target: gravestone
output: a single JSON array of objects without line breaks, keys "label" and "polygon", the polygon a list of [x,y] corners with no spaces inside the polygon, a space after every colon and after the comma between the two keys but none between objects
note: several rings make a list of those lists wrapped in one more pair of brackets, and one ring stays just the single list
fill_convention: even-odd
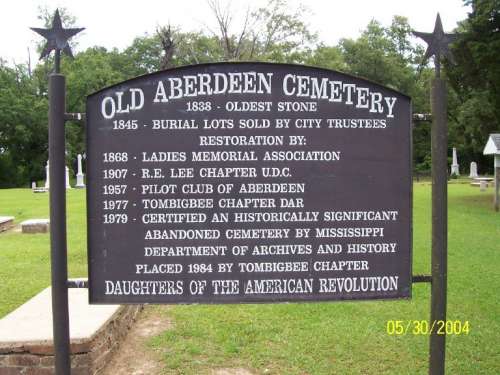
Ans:
[{"label": "gravestone", "polygon": [[36,186],[36,182],[33,182],[32,185],[32,192],[35,193],[46,193],[48,190],[44,187],[38,187]]},{"label": "gravestone", "polygon": [[49,232],[50,224],[50,220],[48,219],[29,219],[31,220],[26,220],[21,223],[22,233],[27,233],[31,234],[36,233],[47,233]]},{"label": "gravestone", "polygon": [[66,189],[71,189],[70,181],[69,176],[69,169],[66,165],[65,170],[65,177],[66,185]]},{"label": "gravestone", "polygon": [[490,134],[490,135],[483,151],[483,155],[494,155],[494,184],[495,188],[494,199],[494,208],[497,213],[500,209],[500,133],[495,134]]},{"label": "gravestone", "polygon": [[36,182],[33,181],[31,186],[32,188],[32,192],[35,193],[44,193],[48,190],[44,188],[46,187],[37,187]]},{"label": "gravestone", "polygon": [[44,187],[47,191],[50,187],[50,179],[49,166],[49,162],[48,160],[45,168],[46,172],[46,178]]},{"label": "gravestone", "polygon": [[78,166],[77,175],[76,174],[77,179],[76,183],[75,188],[85,188],[84,177],[84,175],[82,171],[82,155],[80,154],[77,155]]},{"label": "gravestone", "polygon": [[480,183],[480,190],[481,192],[485,192],[487,188],[488,184],[488,182],[484,180],[481,180]]},{"label": "gravestone", "polygon": [[477,167],[477,163],[475,162],[471,162],[470,165],[470,172],[469,177],[472,178],[477,178],[478,176]]},{"label": "gravestone", "polygon": [[[49,190],[50,188],[50,178],[49,161],[47,161],[47,164],[45,168],[46,170],[46,174],[45,187],[44,185],[45,190]],[[65,173],[66,189],[71,189],[70,181],[69,176],[69,169],[66,165],[65,169]]]},{"label": "gravestone", "polygon": [[459,176],[460,174],[459,169],[459,165],[457,159],[457,155],[456,148],[453,148],[453,152],[451,170],[451,175]]}]

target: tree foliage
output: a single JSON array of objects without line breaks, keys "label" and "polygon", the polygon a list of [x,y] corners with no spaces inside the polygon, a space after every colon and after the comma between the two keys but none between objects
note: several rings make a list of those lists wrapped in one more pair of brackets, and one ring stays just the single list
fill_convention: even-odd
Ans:
[{"label": "tree foliage", "polygon": [[464,157],[464,162],[479,161],[483,169],[481,173],[492,170],[492,164],[490,160],[482,156],[482,150],[489,134],[500,131],[500,66],[499,62],[500,50],[500,0],[467,0],[466,4],[472,6],[472,11],[469,16],[460,26],[459,38],[452,51],[455,57],[456,65],[447,64],[447,74],[451,85],[454,91],[454,98],[451,109],[453,115],[450,138]]},{"label": "tree foliage", "polygon": [[[105,87],[134,77],[170,67],[221,61],[263,61],[306,64],[353,74],[392,88],[412,97],[413,111],[419,113],[429,113],[429,84],[432,73],[430,68],[419,69],[424,49],[414,43],[408,19],[396,15],[389,26],[385,26],[374,20],[370,22],[358,38],[341,40],[336,46],[320,42],[304,21],[305,7],[291,8],[286,0],[271,0],[266,7],[245,10],[239,19],[234,11],[215,0],[208,0],[217,28],[188,32],[170,25],[158,27],[155,33],[136,37],[124,51],[97,46],[75,53],[75,60],[64,58],[61,69],[67,78],[67,111],[84,113],[86,96]],[[450,142],[458,148],[463,161],[473,160],[488,163],[480,154],[488,133],[499,129],[500,111],[500,67],[497,54],[500,49],[499,26],[499,0],[467,0],[473,11],[460,26],[461,35],[453,51],[458,62],[456,66],[446,65],[445,73],[453,89],[449,93]],[[47,78],[51,71],[52,62],[50,57],[47,61],[38,63],[32,72],[30,63],[10,67],[0,63],[0,187],[28,185],[30,181],[43,179],[47,153]],[[413,132],[415,170],[422,171],[430,170],[430,124],[418,124]],[[80,124],[68,123],[67,128],[67,163],[72,166],[77,153],[84,153],[84,129]],[[76,20],[65,10],[60,11],[66,27],[77,24]],[[40,18],[46,25],[50,24],[53,12],[42,8]]]},{"label": "tree foliage", "polygon": [[0,63],[0,187],[17,186],[28,186],[30,181],[42,178],[44,174],[43,166],[47,156],[47,112],[48,108],[47,97],[39,94],[35,81],[30,77],[26,66],[20,65],[11,68]]},{"label": "tree foliage", "polygon": [[286,0],[270,0],[266,7],[255,10],[247,9],[239,30],[233,30],[235,14],[231,10],[229,2],[225,7],[217,0],[207,0],[217,22],[218,30],[211,31],[218,43],[221,50],[224,61],[238,61],[242,60],[251,61],[255,60],[279,62],[301,62],[316,40],[316,35],[310,32],[303,20],[304,16],[308,12],[306,8],[302,6],[291,12]]}]

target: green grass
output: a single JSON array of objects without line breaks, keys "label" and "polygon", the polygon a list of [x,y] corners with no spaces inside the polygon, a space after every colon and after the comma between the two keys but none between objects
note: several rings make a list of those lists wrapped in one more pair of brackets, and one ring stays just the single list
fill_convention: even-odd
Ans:
[{"label": "green grass", "polygon": [[[24,234],[10,230],[0,234],[0,318],[11,311],[39,292],[50,284],[50,247],[49,234]],[[68,271],[70,277],[87,277],[87,255],[85,192],[77,189],[68,191],[67,196],[67,227],[68,249]],[[27,219],[40,218],[49,218],[49,195],[45,193],[34,194],[30,189],[9,189],[0,191],[0,216],[14,216],[16,225]]]},{"label": "green grass", "polygon": [[[166,374],[204,374],[214,368],[245,367],[257,373],[276,374],[427,374],[428,337],[419,335],[390,336],[386,332],[387,320],[427,320],[429,316],[429,284],[414,284],[412,301],[351,302],[261,305],[177,306],[157,310],[157,314],[167,314],[174,322],[174,328],[154,338],[150,343],[151,347],[162,353]],[[499,334],[500,330],[500,214],[492,211],[492,188],[486,194],[464,183],[451,183],[449,187],[449,259],[448,282],[448,319],[470,321],[470,334],[447,336],[447,374],[500,374]],[[4,315],[49,284],[48,235],[25,235],[9,232],[0,234],[0,316]],[[430,183],[414,184],[414,273],[430,273]],[[69,268],[71,276],[84,276],[86,272],[86,252],[84,192],[75,190],[68,192],[68,222]],[[47,217],[47,195],[37,195],[28,190],[0,190],[0,215],[14,215],[18,221],[28,218]]]}]

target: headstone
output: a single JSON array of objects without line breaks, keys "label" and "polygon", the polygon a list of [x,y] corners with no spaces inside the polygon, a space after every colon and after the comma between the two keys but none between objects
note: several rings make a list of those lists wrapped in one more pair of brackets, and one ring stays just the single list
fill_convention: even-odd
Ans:
[{"label": "headstone", "polygon": [[29,219],[31,220],[26,220],[21,223],[22,233],[48,233],[50,225],[50,220],[48,219]]},{"label": "headstone", "polygon": [[470,172],[469,176],[470,178],[474,178],[478,177],[477,168],[477,163],[475,162],[471,162],[470,165]]},{"label": "headstone", "polygon": [[49,174],[49,162],[48,160],[45,168],[46,170],[46,175],[45,186],[44,186],[47,191],[50,187]]},{"label": "headstone", "polygon": [[37,186],[36,187],[36,182],[33,181],[31,185],[32,190],[36,190]]},{"label": "headstone", "polygon": [[84,178],[84,174],[82,172],[82,155],[80,154],[77,155],[78,163],[78,168],[76,178],[77,176],[77,180],[75,188],[85,188]]},{"label": "headstone", "polygon": [[71,188],[69,180],[69,169],[66,165],[65,170],[65,175],[66,185],[66,189],[71,189]]},{"label": "headstone", "polygon": [[486,191],[486,189],[488,185],[487,181],[483,180],[481,180],[480,183],[480,191],[482,192]]},{"label": "headstone", "polygon": [[451,175],[455,175],[458,176],[460,175],[459,170],[459,165],[457,159],[457,155],[456,148],[453,148],[453,156],[451,168]]},{"label": "headstone", "polygon": [[494,208],[497,213],[500,209],[500,154],[496,154],[494,160],[494,179],[495,183],[494,184]]},{"label": "headstone", "polygon": [[0,216],[0,232],[4,231],[12,227],[13,226],[14,218],[15,217],[9,216]]}]

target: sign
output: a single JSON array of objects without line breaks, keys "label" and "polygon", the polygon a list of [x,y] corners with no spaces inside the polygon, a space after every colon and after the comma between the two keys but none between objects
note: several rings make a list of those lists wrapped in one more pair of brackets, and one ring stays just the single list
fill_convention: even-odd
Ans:
[{"label": "sign", "polygon": [[87,133],[89,289],[91,303],[225,303],[408,298],[411,294],[411,120],[410,98],[395,91],[368,81],[332,71],[301,66],[258,63],[223,63],[182,67],[136,78],[102,90],[87,98]]}]

